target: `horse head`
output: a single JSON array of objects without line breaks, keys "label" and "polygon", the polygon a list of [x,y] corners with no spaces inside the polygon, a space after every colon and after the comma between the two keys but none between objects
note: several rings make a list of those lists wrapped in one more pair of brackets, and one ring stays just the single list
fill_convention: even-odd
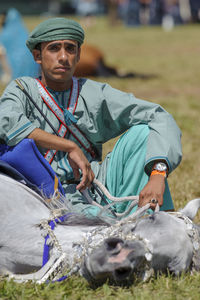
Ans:
[{"label": "horse head", "polygon": [[[82,269],[82,273],[88,281],[96,285],[102,284],[107,281],[119,285],[130,285],[136,280],[147,280],[152,274],[163,273],[171,273],[176,275],[189,270],[200,270],[200,246],[199,229],[191,220],[195,215],[199,207],[200,199],[195,199],[188,204],[181,212],[173,213],[162,212],[160,211],[146,216],[135,221],[130,217],[121,222],[103,230],[88,248]],[[90,238],[93,239],[92,233]]]}]

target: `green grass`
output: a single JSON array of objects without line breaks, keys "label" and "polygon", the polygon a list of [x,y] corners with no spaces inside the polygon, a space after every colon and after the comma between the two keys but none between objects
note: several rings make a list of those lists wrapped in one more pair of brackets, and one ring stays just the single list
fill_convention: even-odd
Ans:
[{"label": "green grass", "polygon": [[[124,71],[131,71],[139,73],[156,74],[156,78],[148,80],[134,79],[113,79],[98,78],[99,81],[106,81],[116,88],[133,93],[139,98],[155,102],[160,104],[173,115],[182,131],[183,159],[179,167],[169,176],[169,182],[176,209],[183,207],[189,200],[200,196],[200,115],[200,61],[199,56],[200,50],[199,33],[200,29],[198,25],[191,25],[176,27],[172,32],[165,32],[158,27],[127,28],[123,26],[109,27],[106,19],[100,17],[94,26],[86,29],[86,42],[96,45],[104,52],[106,61]],[[46,299],[50,300],[65,299],[137,299],[145,300],[150,299],[156,300],[181,299],[199,299],[200,289],[200,274],[191,275],[187,274],[178,278],[174,278],[162,276],[147,283],[138,283],[127,289],[110,287],[106,284],[95,290],[91,289],[83,278],[75,276],[64,282],[60,283],[39,286],[32,283],[20,284],[0,280],[0,299]],[[30,30],[43,19],[37,17],[27,18],[23,19]],[[114,140],[104,145],[104,154],[113,148]],[[0,86],[1,92],[4,87]],[[198,215],[196,221],[200,220]]]},{"label": "green grass", "polygon": [[37,285],[29,283],[25,284],[17,284],[13,282],[8,282],[4,281],[0,282],[0,299],[13,300],[33,299],[44,300],[84,300],[88,299],[125,300],[133,299],[142,300],[158,300],[162,299],[167,300],[180,300],[184,299],[189,300],[198,300],[200,291],[200,274],[194,274],[193,276],[187,275],[183,275],[179,278],[175,278],[162,276],[156,279],[156,278],[151,279],[148,283],[137,283],[128,288],[110,286],[106,284],[94,290],[90,288],[84,279],[79,277],[75,276],[62,283]]}]

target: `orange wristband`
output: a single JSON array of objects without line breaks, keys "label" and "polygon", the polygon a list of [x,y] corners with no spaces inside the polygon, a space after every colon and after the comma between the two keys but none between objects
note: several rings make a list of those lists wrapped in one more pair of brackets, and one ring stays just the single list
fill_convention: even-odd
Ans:
[{"label": "orange wristband", "polygon": [[161,175],[165,177],[166,179],[167,176],[165,171],[162,171],[154,170],[152,171],[150,176],[157,175]]}]

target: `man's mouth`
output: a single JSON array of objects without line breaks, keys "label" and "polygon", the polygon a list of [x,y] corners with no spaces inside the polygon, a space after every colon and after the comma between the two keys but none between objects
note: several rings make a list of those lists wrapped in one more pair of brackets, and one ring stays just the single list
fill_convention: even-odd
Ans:
[{"label": "man's mouth", "polygon": [[61,72],[65,72],[70,70],[70,67],[68,66],[58,66],[60,67],[56,67],[55,70]]}]

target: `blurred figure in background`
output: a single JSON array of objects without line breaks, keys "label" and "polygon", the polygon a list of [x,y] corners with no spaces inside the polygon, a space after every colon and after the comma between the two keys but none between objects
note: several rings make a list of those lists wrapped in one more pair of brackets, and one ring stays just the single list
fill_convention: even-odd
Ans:
[{"label": "blurred figure in background", "polygon": [[20,13],[16,9],[12,8],[6,12],[2,14],[1,19],[0,45],[0,79],[4,85],[12,79],[14,79],[20,76],[31,76],[35,77],[39,75],[39,67],[35,62],[32,56],[26,47],[25,42],[28,36],[28,32],[22,20]]},{"label": "blurred figure in background", "polygon": [[140,20],[141,24],[146,25],[150,24],[149,23],[149,10],[150,4],[152,0],[140,0]]},{"label": "blurred figure in background", "polygon": [[152,0],[119,0],[119,6],[118,11],[119,9],[119,14],[125,25],[129,26],[133,26],[146,25],[149,23],[149,7]]},{"label": "blurred figure in background", "polygon": [[193,22],[195,23],[200,22],[200,0],[189,0],[190,2],[191,15],[192,21]]},{"label": "blurred figure in background", "polygon": [[[187,22],[189,13],[190,15],[189,8],[189,0],[117,0],[119,4],[118,8],[118,12],[120,17],[123,21],[125,25],[129,26],[150,25],[161,25],[164,27],[170,26],[172,27],[177,24],[182,24],[184,21],[181,12],[181,8],[187,16],[184,16]],[[200,7],[200,0],[190,0],[191,1],[198,2]],[[196,9],[196,4],[194,6]]]},{"label": "blurred figure in background", "polygon": [[119,8],[122,2],[126,2],[126,0],[104,0],[104,4],[106,8],[108,17],[109,25],[113,26],[117,25],[120,17],[119,10]]},{"label": "blurred figure in background", "polygon": [[151,0],[150,5],[150,24],[153,25],[162,25],[167,26],[167,23],[172,26],[175,24],[182,24],[182,19],[180,13],[179,0]]},{"label": "blurred figure in background", "polygon": [[99,10],[98,3],[96,0],[77,0],[75,1],[76,13],[84,18],[84,22],[86,27],[93,25],[95,21],[95,17],[98,13]]},{"label": "blurred figure in background", "polygon": [[4,45],[0,45],[0,82],[4,83],[2,84],[7,84],[10,80],[11,82],[12,75],[12,71],[9,64],[7,60],[6,51],[4,47],[2,46]]},{"label": "blurred figure in background", "polygon": [[140,0],[128,0],[126,6],[125,23],[128,26],[139,26],[140,24],[140,11],[141,5]]}]

